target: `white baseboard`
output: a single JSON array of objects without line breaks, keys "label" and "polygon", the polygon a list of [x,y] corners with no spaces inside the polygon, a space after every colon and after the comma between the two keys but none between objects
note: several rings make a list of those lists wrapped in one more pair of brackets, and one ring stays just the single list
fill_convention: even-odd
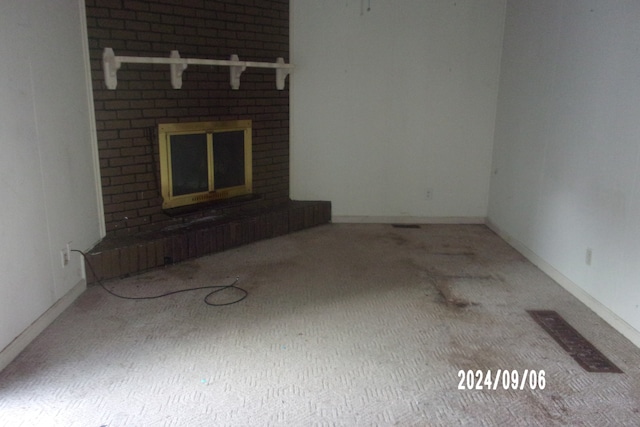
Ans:
[{"label": "white baseboard", "polygon": [[504,232],[494,224],[487,220],[486,225],[508,243],[555,281],[562,287],[584,304],[635,345],[640,348],[640,332],[629,324],[574,282],[567,277],[546,261],[540,257],[521,242]]},{"label": "white baseboard", "polygon": [[426,217],[404,216],[332,216],[332,223],[359,223],[370,224],[374,223],[385,224],[485,224],[485,217]]},{"label": "white baseboard", "polygon": [[78,283],[26,329],[0,352],[0,372],[7,366],[47,327],[86,290],[86,280],[82,279]]}]

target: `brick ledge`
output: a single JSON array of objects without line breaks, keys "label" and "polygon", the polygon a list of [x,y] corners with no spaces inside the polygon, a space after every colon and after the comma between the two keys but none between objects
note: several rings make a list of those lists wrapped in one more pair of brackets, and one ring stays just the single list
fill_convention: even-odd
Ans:
[{"label": "brick ledge", "polygon": [[151,269],[214,253],[267,238],[271,238],[331,222],[331,203],[327,201],[291,201],[285,205],[260,211],[255,213],[221,217],[213,217],[209,220],[201,220],[162,231],[140,235],[105,239],[89,251],[87,257],[95,273],[87,265],[87,283],[97,282],[96,276],[102,280],[124,277]]}]

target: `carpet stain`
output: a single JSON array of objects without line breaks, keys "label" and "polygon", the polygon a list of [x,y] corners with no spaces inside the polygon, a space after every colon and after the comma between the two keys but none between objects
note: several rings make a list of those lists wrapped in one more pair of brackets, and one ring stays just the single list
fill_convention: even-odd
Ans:
[{"label": "carpet stain", "polygon": [[469,301],[456,295],[453,290],[454,281],[450,278],[446,277],[439,278],[431,279],[436,289],[444,300],[447,306],[457,308],[465,308],[474,305],[478,305],[477,303]]}]

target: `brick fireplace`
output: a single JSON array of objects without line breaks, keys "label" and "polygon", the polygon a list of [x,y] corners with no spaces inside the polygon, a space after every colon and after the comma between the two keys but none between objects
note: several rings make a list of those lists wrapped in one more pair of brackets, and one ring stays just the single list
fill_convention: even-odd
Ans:
[{"label": "brick fireplace", "polygon": [[[197,244],[189,241],[167,243],[166,238],[183,240],[185,233],[176,234],[175,230],[188,229],[196,222],[201,233],[209,218],[213,228],[221,226],[221,221],[230,224],[243,224],[236,232],[246,236],[238,239],[227,236],[227,245],[252,240],[249,235],[259,238],[301,228],[330,220],[330,207],[326,203],[312,207],[298,203],[294,210],[289,199],[289,101],[288,86],[283,90],[276,90],[273,70],[253,69],[243,72],[239,91],[230,89],[228,67],[191,66],[184,72],[182,89],[172,89],[167,65],[124,64],[118,72],[117,90],[107,90],[103,80],[102,53],[107,46],[122,56],[169,56],[170,51],[179,50],[181,57],[225,59],[236,53],[241,60],[271,62],[282,56],[288,63],[289,45],[289,0],[188,0],[86,0],[86,9],[105,220],[107,236],[91,253],[102,278],[115,277],[181,259],[175,252],[177,246]],[[187,211],[169,212],[162,209],[159,170],[158,124],[169,123],[230,120],[252,120],[253,196],[211,204]],[[192,252],[194,256],[225,248],[223,235],[219,245],[210,241]],[[144,246],[145,261],[123,269],[123,264],[132,264],[131,256],[139,261],[143,256],[137,253],[132,256],[130,246],[120,242],[135,242],[133,246]],[[110,266],[102,265],[98,255],[106,251],[119,251],[110,255]],[[151,245],[154,263],[147,261]]]}]

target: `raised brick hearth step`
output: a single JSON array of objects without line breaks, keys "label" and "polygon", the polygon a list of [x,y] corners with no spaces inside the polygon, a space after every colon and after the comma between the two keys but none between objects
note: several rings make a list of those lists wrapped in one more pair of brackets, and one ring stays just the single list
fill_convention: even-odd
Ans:
[{"label": "raised brick hearth step", "polygon": [[221,251],[260,240],[287,234],[304,229],[328,223],[331,219],[331,203],[326,201],[293,201],[285,205],[249,214],[228,216],[207,221],[195,221],[167,230],[132,236],[105,239],[93,248],[86,256],[93,269],[86,267],[88,284],[96,281],[96,276],[101,280],[124,277],[150,269]]}]

